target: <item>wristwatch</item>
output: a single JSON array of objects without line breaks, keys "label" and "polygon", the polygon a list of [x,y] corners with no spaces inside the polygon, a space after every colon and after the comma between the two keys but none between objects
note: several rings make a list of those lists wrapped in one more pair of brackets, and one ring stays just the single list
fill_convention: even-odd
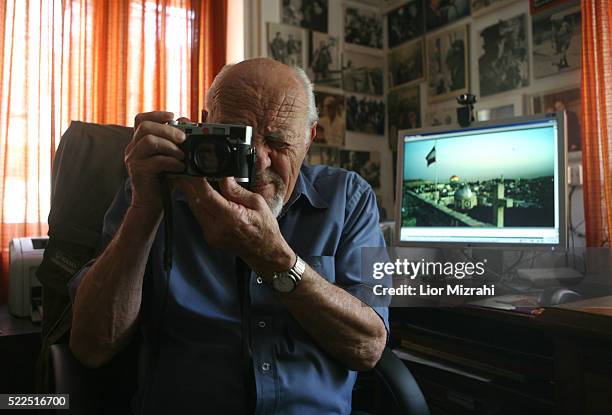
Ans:
[{"label": "wristwatch", "polygon": [[274,290],[281,293],[289,293],[293,291],[301,281],[303,273],[305,272],[306,264],[300,257],[296,255],[296,262],[293,267],[286,271],[274,273],[271,281],[271,285]]}]

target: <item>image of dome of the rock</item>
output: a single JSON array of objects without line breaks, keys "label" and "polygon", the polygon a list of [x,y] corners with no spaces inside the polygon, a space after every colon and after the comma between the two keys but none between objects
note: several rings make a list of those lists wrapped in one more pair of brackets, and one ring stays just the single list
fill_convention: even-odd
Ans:
[{"label": "image of dome of the rock", "polygon": [[402,226],[427,227],[553,227],[555,223],[555,181],[554,166],[556,149],[554,135],[548,130],[542,129],[525,134],[509,131],[436,140],[432,139],[407,142],[404,148],[404,174],[401,211]]}]

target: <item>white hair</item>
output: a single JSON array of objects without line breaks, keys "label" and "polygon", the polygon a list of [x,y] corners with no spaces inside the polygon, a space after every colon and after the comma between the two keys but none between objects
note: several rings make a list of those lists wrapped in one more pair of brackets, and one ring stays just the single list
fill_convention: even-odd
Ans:
[{"label": "white hair", "polygon": [[299,67],[295,66],[291,66],[291,68],[294,72],[299,80],[303,85],[307,97],[308,103],[307,125],[306,134],[306,138],[307,144],[310,140],[310,131],[313,126],[319,119],[318,113],[315,101],[314,89],[312,83],[303,69]]}]

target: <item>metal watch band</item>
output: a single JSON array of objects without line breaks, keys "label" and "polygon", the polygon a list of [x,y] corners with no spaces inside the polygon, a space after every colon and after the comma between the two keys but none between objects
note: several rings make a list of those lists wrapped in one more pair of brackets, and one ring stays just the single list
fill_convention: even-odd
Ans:
[{"label": "metal watch band", "polygon": [[290,276],[290,277],[294,279],[296,285],[301,281],[303,273],[305,272],[305,263],[300,257],[296,255],[296,262],[292,268],[285,272]]}]

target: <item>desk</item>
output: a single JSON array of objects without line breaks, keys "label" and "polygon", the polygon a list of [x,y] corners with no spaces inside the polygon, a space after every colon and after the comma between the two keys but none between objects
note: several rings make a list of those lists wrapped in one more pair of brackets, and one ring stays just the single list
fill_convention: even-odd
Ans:
[{"label": "desk", "polygon": [[487,308],[469,307],[437,309],[427,308],[398,308],[391,310],[393,345],[407,354],[402,356],[421,386],[434,414],[612,414],[612,404],[612,296],[600,299],[583,301],[548,309],[537,310],[534,315]]},{"label": "desk", "polygon": [[41,326],[31,322],[29,318],[17,318],[9,314],[7,306],[3,304],[0,308],[0,368],[2,368],[2,376],[0,376],[0,393],[33,393],[35,389],[35,365],[41,345]]}]

